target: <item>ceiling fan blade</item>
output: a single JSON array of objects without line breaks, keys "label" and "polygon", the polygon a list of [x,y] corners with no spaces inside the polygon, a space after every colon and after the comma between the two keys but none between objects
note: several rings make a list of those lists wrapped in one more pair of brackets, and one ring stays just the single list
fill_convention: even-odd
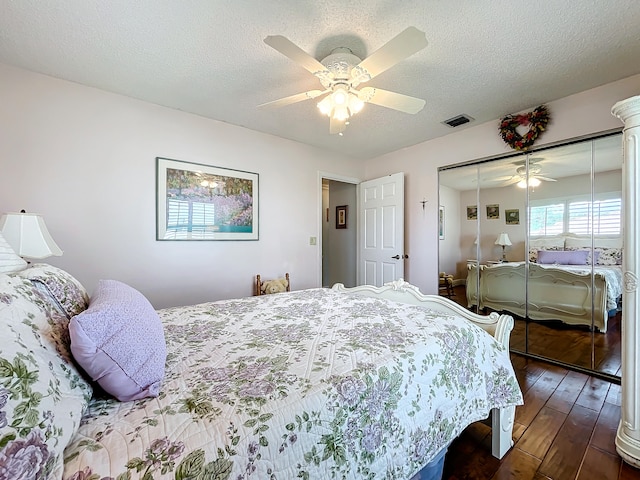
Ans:
[{"label": "ceiling fan blade", "polygon": [[501,184],[499,185],[502,186],[502,187],[512,185],[521,181],[523,179],[519,177],[514,177]]},{"label": "ceiling fan blade", "polygon": [[519,179],[519,177],[510,175],[512,176],[505,176],[493,178],[486,178],[482,180],[489,181],[494,181],[501,182],[506,181],[513,180],[517,178]]},{"label": "ceiling fan blade", "polygon": [[328,90],[323,91],[319,90],[313,90],[297,94],[262,104],[258,105],[258,108],[276,108],[285,106],[302,101],[315,98],[323,94],[328,92]]},{"label": "ceiling fan blade", "polygon": [[339,134],[345,131],[346,129],[346,125],[344,121],[337,120],[332,117],[334,116],[330,117],[330,134]]},{"label": "ceiling fan blade", "polygon": [[276,35],[274,36],[267,36],[264,40],[265,43],[294,61],[313,74],[327,70],[321,63],[285,37],[280,35]]},{"label": "ceiling fan blade", "polygon": [[414,27],[409,27],[388,42],[357,65],[352,71],[352,77],[358,79],[360,83],[367,81],[385,71],[402,60],[414,54],[427,46],[426,34]]},{"label": "ceiling fan blade", "polygon": [[535,178],[537,178],[544,181],[550,181],[554,182],[558,180],[552,178],[541,176],[536,175]]},{"label": "ceiling fan blade", "polygon": [[422,110],[425,104],[425,100],[398,93],[371,87],[366,87],[357,92],[359,99],[365,102],[371,103],[388,108],[401,111],[406,113],[415,114]]}]

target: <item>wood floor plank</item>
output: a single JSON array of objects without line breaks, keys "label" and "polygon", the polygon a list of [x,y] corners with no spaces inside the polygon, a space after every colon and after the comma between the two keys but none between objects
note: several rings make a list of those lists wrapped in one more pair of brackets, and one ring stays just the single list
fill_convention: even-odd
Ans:
[{"label": "wood floor plank", "polygon": [[622,460],[621,467],[619,476],[619,480],[636,480],[640,479],[640,469],[631,466],[623,461]]},{"label": "wood floor plank", "polygon": [[598,412],[576,404],[571,411],[552,443],[540,467],[539,472],[555,480],[574,480],[579,468],[597,419]]},{"label": "wood floor plank", "polygon": [[575,404],[597,411],[601,409],[609,390],[611,383],[601,379],[593,377],[589,377],[589,378],[577,399]]},{"label": "wood floor plank", "polygon": [[617,384],[612,384],[609,389],[605,402],[607,402],[621,407],[621,386]]},{"label": "wood floor plank", "polygon": [[569,371],[554,393],[553,393],[546,405],[559,411],[565,413],[569,413],[589,378],[588,375],[579,372]]},{"label": "wood floor plank", "polygon": [[544,458],[549,448],[568,415],[545,405],[522,436],[516,445],[517,448],[541,460]]},{"label": "wood floor plank", "polygon": [[524,405],[516,407],[516,412],[515,421],[527,426],[530,425],[533,420],[561,382],[566,374],[567,370],[561,369],[565,372],[550,370],[540,376],[536,382],[524,395]]},{"label": "wood floor plank", "polygon": [[575,480],[617,480],[620,468],[620,464],[621,460],[619,456],[604,452],[590,446],[586,452],[583,463]]},{"label": "wood floor plank", "polygon": [[605,402],[602,408],[594,429],[591,441],[591,445],[610,454],[617,455],[615,444],[615,439],[621,414],[621,410],[619,406]]},{"label": "wood floor plank", "polygon": [[515,447],[504,459],[501,463],[499,468],[492,478],[492,480],[504,480],[508,479],[521,480],[533,480],[541,463],[541,460]]}]

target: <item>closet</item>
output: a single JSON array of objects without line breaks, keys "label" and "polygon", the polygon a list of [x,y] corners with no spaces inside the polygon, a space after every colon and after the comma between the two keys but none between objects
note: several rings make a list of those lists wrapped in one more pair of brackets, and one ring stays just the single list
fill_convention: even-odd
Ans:
[{"label": "closet", "polygon": [[523,153],[519,152],[441,168],[439,174],[440,233],[439,248],[439,272],[453,275],[457,302],[475,311],[500,311],[514,316],[515,324],[510,346],[513,351],[565,365],[610,379],[618,379],[621,374],[621,321],[623,208],[622,195],[622,134],[615,131]]}]

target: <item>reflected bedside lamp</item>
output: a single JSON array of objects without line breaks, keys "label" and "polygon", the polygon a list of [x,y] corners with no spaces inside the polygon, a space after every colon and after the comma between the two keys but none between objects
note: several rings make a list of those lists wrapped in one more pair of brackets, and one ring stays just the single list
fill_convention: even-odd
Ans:
[{"label": "reflected bedside lamp", "polygon": [[505,246],[511,246],[512,244],[507,233],[501,233],[498,237],[495,242],[496,245],[500,245],[502,248],[502,257],[501,262],[507,262],[505,254]]},{"label": "reflected bedside lamp", "polygon": [[23,210],[19,213],[6,213],[0,219],[0,231],[17,255],[24,258],[42,259],[51,256],[61,256],[63,253],[51,236],[47,228],[42,216],[38,214],[27,213]]}]

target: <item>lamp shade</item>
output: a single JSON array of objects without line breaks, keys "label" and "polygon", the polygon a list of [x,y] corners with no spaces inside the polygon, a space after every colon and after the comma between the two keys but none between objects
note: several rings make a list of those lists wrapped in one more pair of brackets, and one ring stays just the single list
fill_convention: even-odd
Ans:
[{"label": "lamp shade", "polygon": [[504,246],[508,246],[512,245],[512,243],[509,238],[508,234],[504,233],[501,233],[498,237],[495,242],[496,245]]},{"label": "lamp shade", "polygon": [[60,256],[64,254],[52,238],[41,215],[29,213],[7,213],[0,218],[0,230],[7,241],[19,256],[37,259],[41,259],[51,256]]}]

